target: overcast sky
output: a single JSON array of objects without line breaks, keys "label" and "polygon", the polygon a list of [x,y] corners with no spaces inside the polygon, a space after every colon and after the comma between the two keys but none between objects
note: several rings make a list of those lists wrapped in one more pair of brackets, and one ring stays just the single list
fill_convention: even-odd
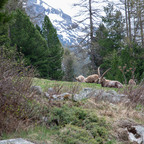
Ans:
[{"label": "overcast sky", "polygon": [[79,1],[77,0],[42,0],[44,1],[51,6],[55,8],[59,8],[62,9],[63,12],[71,16],[75,15],[75,12],[76,14],[74,7],[72,10],[72,4],[76,3],[77,2]]}]

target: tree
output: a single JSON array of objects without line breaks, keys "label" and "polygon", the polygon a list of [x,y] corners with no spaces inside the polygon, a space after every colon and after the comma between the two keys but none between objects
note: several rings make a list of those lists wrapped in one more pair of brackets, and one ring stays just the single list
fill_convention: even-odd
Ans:
[{"label": "tree", "polygon": [[99,66],[100,64],[101,66],[101,68],[105,70],[111,67],[111,71],[107,74],[108,77],[106,78],[119,80],[121,81],[122,79],[120,70],[118,68],[119,65],[121,65],[121,56],[120,58],[121,51],[123,47],[124,29],[123,18],[121,13],[119,10],[115,10],[113,6],[114,5],[108,4],[108,6],[103,8],[105,9],[104,10],[106,14],[107,15],[102,17],[102,23],[101,23],[96,31],[96,33],[95,42],[97,43],[97,47],[95,47],[95,60]]},{"label": "tree", "polygon": [[63,74],[61,66],[62,62],[63,50],[62,46],[58,38],[56,30],[53,26],[49,18],[47,17],[49,16],[45,16],[44,21],[42,25],[42,35],[45,39],[47,43],[47,46],[49,50],[49,54],[50,58],[49,60],[50,66],[49,72],[48,72],[51,79],[61,79]]},{"label": "tree", "polygon": [[133,42],[138,42],[139,45],[144,48],[144,36],[143,31],[144,27],[143,29],[144,17],[144,13],[143,9],[144,1],[142,0],[121,0],[122,4],[124,5],[125,11],[126,30],[127,35],[127,39],[126,43],[130,46],[128,47],[132,47]]},{"label": "tree", "polygon": [[[98,43],[97,47],[95,49],[95,53],[99,55],[99,57],[101,57],[99,61],[101,62],[105,62],[102,59],[113,52],[113,50],[120,51],[123,45],[124,32],[124,28],[123,19],[121,12],[117,10],[114,10],[113,5],[109,4],[108,5],[107,7],[104,7],[104,12],[105,10],[106,16],[101,18],[103,23],[99,25],[99,26],[96,32],[96,36],[95,39],[96,43]],[[95,61],[97,61],[96,59]]]},{"label": "tree", "polygon": [[67,81],[72,81],[74,78],[74,60],[73,56],[68,49],[65,49],[63,59],[63,65],[64,75],[63,79]]},{"label": "tree", "polygon": [[14,15],[15,21],[10,27],[11,35],[10,34],[11,41],[11,45],[16,45],[18,52],[22,52],[20,53],[24,54],[24,57],[27,63],[27,65],[31,64],[36,67],[40,75],[40,77],[47,78],[49,78],[49,74],[48,73],[50,68],[49,58],[50,58],[49,54],[49,50],[47,46],[47,44],[44,38],[43,38],[39,32],[30,21],[29,17],[22,11],[21,10],[17,10]]},{"label": "tree", "polygon": [[79,8],[79,11],[77,15],[76,14],[76,19],[80,19],[77,22],[79,26],[80,24],[82,28],[81,29],[82,32],[87,33],[81,37],[83,37],[80,43],[84,49],[84,47],[89,50],[88,51],[90,56],[92,68],[93,72],[94,71],[96,70],[95,59],[95,55],[94,57],[95,51],[95,39],[94,41],[96,25],[98,25],[100,21],[100,11],[101,11],[98,5],[104,2],[104,1],[92,0],[80,0],[79,3],[74,4],[74,6]]},{"label": "tree", "polygon": [[107,51],[111,51],[115,49],[119,50],[122,44],[122,41],[125,35],[124,32],[124,20],[122,14],[119,10],[114,10],[113,5],[109,4],[108,5],[107,7],[104,7],[104,12],[105,10],[106,16],[104,17],[102,17],[102,21],[105,25],[108,32],[107,38],[110,44],[110,45],[106,47],[107,49]]},{"label": "tree", "polygon": [[8,51],[10,54],[12,50],[13,52],[13,48],[11,47],[10,46],[9,31],[9,23],[12,18],[12,15],[8,13],[6,8],[7,0],[1,0],[0,9],[0,54],[2,55],[6,52]]}]

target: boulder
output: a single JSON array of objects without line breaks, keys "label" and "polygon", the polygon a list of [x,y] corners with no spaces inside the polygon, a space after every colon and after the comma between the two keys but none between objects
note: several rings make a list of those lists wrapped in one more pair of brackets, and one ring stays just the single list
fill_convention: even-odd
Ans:
[{"label": "boulder", "polygon": [[131,142],[136,142],[138,144],[144,144],[144,127],[140,125],[135,125],[137,126],[133,126],[126,128],[128,129],[129,139]]},{"label": "boulder", "polygon": [[87,98],[88,98],[92,97],[97,99],[98,100],[102,100],[106,101],[105,100],[110,102],[111,103],[117,103],[122,101],[126,101],[128,100],[126,95],[117,93],[116,91],[112,90],[105,91],[100,89],[84,88],[83,90],[78,93],[80,94],[75,94],[74,96],[74,100],[77,101]]},{"label": "boulder", "polygon": [[2,140],[1,139],[0,144],[35,144],[31,142],[23,139],[21,138],[16,138],[18,139],[14,139]]}]

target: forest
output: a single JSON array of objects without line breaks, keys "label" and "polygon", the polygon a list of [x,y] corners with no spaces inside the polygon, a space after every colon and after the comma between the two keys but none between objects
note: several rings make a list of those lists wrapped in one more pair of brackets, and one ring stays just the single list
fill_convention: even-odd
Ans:
[{"label": "forest", "polygon": [[[123,6],[123,10],[119,9],[116,9],[116,5],[115,5],[110,2],[104,7],[104,11],[105,15],[98,17],[98,9],[93,8],[94,2],[90,0],[88,4],[86,0],[81,4],[75,4],[75,7],[80,7],[85,10],[87,4],[89,11],[79,12],[79,17],[86,14],[87,18],[77,21],[78,25],[81,21],[84,25],[83,29],[88,29],[88,30],[80,43],[80,49],[85,48],[86,46],[86,51],[88,51],[91,63],[88,65],[89,74],[96,73],[99,66],[101,66],[102,72],[111,67],[111,71],[107,74],[107,78],[112,80],[117,80],[123,83],[127,84],[128,80],[132,78],[136,80],[138,83],[142,81],[144,76],[144,63],[143,58],[144,52],[143,19],[144,15],[143,8],[143,1],[139,0],[136,2],[128,0],[129,1],[121,1],[121,5]],[[34,25],[29,17],[26,13],[23,7],[23,3],[15,2],[11,0],[5,5],[1,4],[1,30],[0,37],[1,52],[3,53],[7,51],[14,53],[18,53],[22,55],[26,65],[30,65],[34,66],[37,70],[38,77],[45,78],[53,80],[60,80],[73,81],[75,75],[77,75],[74,71],[74,67],[72,57],[68,49],[64,48],[63,47],[58,38],[56,30],[53,26],[48,16],[46,14],[41,29],[38,25]],[[101,19],[99,23],[95,19]],[[85,23],[86,20],[88,24]]]}]

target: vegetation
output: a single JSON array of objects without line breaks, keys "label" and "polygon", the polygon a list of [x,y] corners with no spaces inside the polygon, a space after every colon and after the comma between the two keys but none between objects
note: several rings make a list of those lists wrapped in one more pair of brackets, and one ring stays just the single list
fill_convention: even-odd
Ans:
[{"label": "vegetation", "polygon": [[[54,88],[54,94],[62,94],[65,92],[69,92],[72,96],[85,87],[89,87],[97,89],[101,89],[101,85],[94,83],[86,83],[70,82],[74,79],[73,64],[73,57],[68,50],[64,51],[57,36],[57,33],[47,15],[45,17],[42,29],[38,26],[34,26],[22,8],[22,4],[17,1],[10,0],[7,4],[7,0],[1,0],[0,11],[0,113],[0,139],[13,138],[19,137],[27,139],[36,143],[75,144],[112,144],[129,143],[128,138],[123,132],[119,131],[123,128],[122,124],[125,120],[137,124],[144,125],[144,103],[143,99],[144,89],[143,78],[144,74],[143,49],[143,39],[142,13],[139,13],[137,20],[134,26],[140,23],[140,29],[135,26],[135,36],[133,39],[130,21],[132,18],[128,8],[137,8],[136,10],[140,12],[141,7],[139,7],[142,2],[138,0],[136,7],[129,1],[126,0],[126,13],[128,16],[127,20],[126,33],[123,24],[123,17],[120,11],[114,10],[112,4],[105,8],[106,17],[102,17],[102,22],[94,35],[93,21],[90,24],[90,41],[92,61],[99,59],[91,64],[100,65],[104,70],[110,67],[112,72],[107,74],[108,79],[115,79],[126,83],[131,78],[135,78],[142,82],[138,85],[134,86],[127,86],[126,84],[122,90],[117,89],[105,88],[103,90],[112,89],[127,95],[128,99],[125,103],[112,104],[108,102],[101,101],[93,97],[79,101],[73,101],[73,99],[65,99],[60,101],[56,100],[49,100],[44,93],[39,95],[30,88],[34,85],[37,85],[42,87],[43,92],[47,92],[48,88]],[[140,41],[136,42],[137,35],[136,34],[138,30],[141,30],[140,37]],[[94,13],[91,9],[92,2],[89,3],[90,17]],[[65,66],[62,72],[62,57],[66,58],[63,62]],[[127,34],[128,41],[124,42]],[[62,76],[65,81],[55,81],[62,79]],[[134,12],[132,16],[137,17]],[[14,5],[19,9],[15,9]],[[83,6],[85,7],[86,1],[85,2]]]},{"label": "vegetation", "polygon": [[47,43],[47,45],[49,49],[49,65],[48,74],[51,80],[52,79],[61,79],[63,75],[63,74],[61,66],[62,62],[63,50],[62,46],[58,38],[56,30],[53,26],[49,18],[47,17],[49,16],[45,16],[42,28],[42,35],[45,39]]}]

